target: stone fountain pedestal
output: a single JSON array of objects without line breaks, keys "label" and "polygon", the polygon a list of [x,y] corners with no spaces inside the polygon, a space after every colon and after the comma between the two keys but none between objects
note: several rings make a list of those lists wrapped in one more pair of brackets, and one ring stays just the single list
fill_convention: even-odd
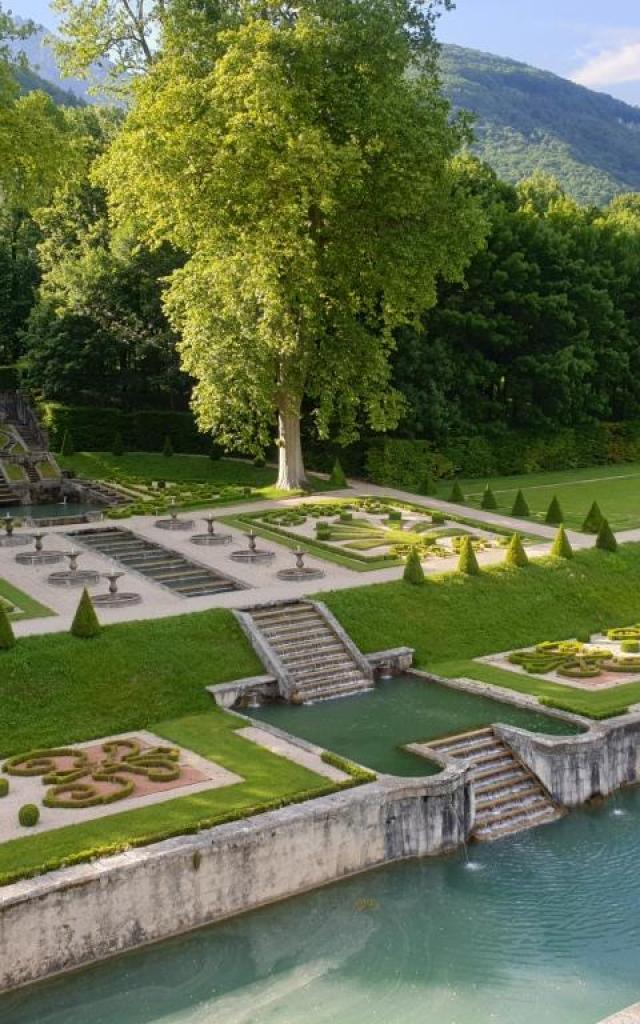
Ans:
[{"label": "stone fountain pedestal", "polygon": [[157,528],[169,531],[186,531],[194,528],[194,520],[183,519],[179,518],[179,510],[174,502],[169,509],[169,518],[164,518],[156,520],[155,525]]},{"label": "stone fountain pedestal", "polygon": [[255,564],[268,563],[275,558],[275,552],[269,550],[257,548],[255,533],[251,531],[247,534],[248,544],[248,548],[244,549],[239,549],[231,553],[230,558],[236,562],[248,564]]},{"label": "stone fountain pedestal", "polygon": [[4,519],[0,521],[5,530],[4,536],[0,537],[0,547],[4,548],[25,546],[33,542],[34,538],[32,534],[15,534],[15,521],[14,517],[7,515]]},{"label": "stone fountain pedestal", "polygon": [[79,570],[77,566],[78,559],[82,553],[75,550],[70,551],[64,555],[69,561],[69,569],[55,572],[50,574],[47,581],[51,586],[68,587],[87,587],[95,585],[99,582],[100,576],[99,572],[95,570]]},{"label": "stone fountain pedestal", "polygon": [[303,549],[299,548],[294,552],[296,561],[294,566],[288,569],[284,569],[277,572],[278,579],[288,582],[304,582],[324,578],[325,572],[318,568],[308,567],[304,565],[304,554]]},{"label": "stone fountain pedestal", "polygon": [[93,604],[97,607],[108,608],[114,608],[125,607],[138,604],[142,602],[142,598],[140,594],[132,592],[121,592],[118,588],[118,581],[125,573],[111,573],[103,575],[109,581],[109,587],[107,592],[92,597]]},{"label": "stone fountain pedestal", "polygon": [[65,557],[65,552],[52,550],[44,550],[43,544],[43,540],[46,534],[41,532],[36,532],[31,535],[34,542],[34,550],[27,552],[21,552],[16,555],[15,559],[18,564],[30,566],[38,566],[56,564],[62,562]]},{"label": "stone fountain pedestal", "polygon": [[203,521],[207,524],[207,532],[193,535],[190,539],[192,544],[203,546],[217,546],[229,544],[232,540],[232,534],[218,533],[215,532],[215,517],[211,516],[206,516]]}]

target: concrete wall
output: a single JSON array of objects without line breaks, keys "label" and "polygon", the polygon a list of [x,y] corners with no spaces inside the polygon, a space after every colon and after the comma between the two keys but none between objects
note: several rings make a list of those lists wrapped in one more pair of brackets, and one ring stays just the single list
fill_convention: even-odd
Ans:
[{"label": "concrete wall", "polygon": [[178,838],[14,884],[0,890],[0,990],[10,989],[135,948],[402,858],[439,854],[454,849],[464,840],[471,824],[471,801],[463,770],[450,770],[433,779],[405,780],[387,778],[310,802],[208,830],[196,836]]}]

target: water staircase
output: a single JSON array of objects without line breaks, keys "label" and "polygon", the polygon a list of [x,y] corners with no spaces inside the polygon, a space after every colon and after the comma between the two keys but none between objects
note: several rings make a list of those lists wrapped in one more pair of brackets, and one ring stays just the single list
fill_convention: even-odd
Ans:
[{"label": "water staircase", "polygon": [[364,657],[342,632],[328,610],[316,603],[304,601],[294,601],[251,609],[238,614],[238,618],[267,667],[277,677],[282,696],[301,702],[324,700],[361,693],[373,687],[373,674]]},{"label": "water staircase", "polygon": [[536,775],[518,760],[509,746],[499,737],[494,728],[489,727],[428,743],[429,748],[471,766],[471,779],[475,795],[476,815],[472,837],[481,840],[494,840],[538,825],[550,823],[561,817],[564,812],[553,800]]}]

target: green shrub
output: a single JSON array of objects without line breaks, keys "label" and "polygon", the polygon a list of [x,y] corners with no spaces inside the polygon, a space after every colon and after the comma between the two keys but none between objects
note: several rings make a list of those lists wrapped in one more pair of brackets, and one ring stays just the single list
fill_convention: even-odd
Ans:
[{"label": "green shrub", "polygon": [[417,549],[413,547],[408,554],[403,573],[403,579],[408,583],[419,586],[425,583],[425,576],[424,572]]},{"label": "green shrub", "polygon": [[46,403],[42,406],[43,422],[49,433],[53,450],[60,451],[65,431],[81,442],[82,451],[109,452],[115,433],[120,432],[123,438],[125,451],[162,452],[163,440],[167,435],[171,437],[175,450],[182,453],[210,455],[212,442],[211,436],[198,431],[194,417],[191,413],[159,410],[145,410],[126,413],[117,409],[107,408],[62,405],[58,403]]},{"label": "green shrub", "polygon": [[336,457],[329,480],[330,489],[340,490],[348,488],[348,482],[340,462]]},{"label": "green shrub", "polygon": [[14,647],[16,642],[11,623],[8,617],[7,611],[4,602],[0,601],[0,651],[4,650],[8,650]]},{"label": "green shrub", "polygon": [[63,456],[71,456],[75,454],[75,449],[71,433],[67,430],[64,434],[60,448],[60,454]]},{"label": "green shrub", "polygon": [[583,532],[588,533],[596,534],[599,532],[603,519],[602,513],[596,501],[594,501],[583,523],[581,528]]},{"label": "green shrub", "polygon": [[19,823],[24,827],[33,827],[38,823],[40,816],[39,808],[34,804],[26,804],[20,807],[18,815]]},{"label": "green shrub", "polygon": [[452,472],[453,466],[447,457],[440,452],[436,452],[429,441],[394,438],[376,439],[369,447],[366,456],[366,476],[373,482],[382,486],[399,488],[415,493],[423,493],[421,489],[427,475],[434,481]]},{"label": "green shrub", "polygon": [[523,491],[519,488],[510,514],[515,517],[528,517],[530,514],[530,510],[523,493]]},{"label": "green shrub", "polygon": [[564,516],[559,502],[557,496],[554,495],[547,510],[545,517],[545,522],[549,525],[558,525],[562,524],[564,520]]},{"label": "green shrub", "polygon": [[90,596],[88,592],[85,588],[80,599],[71,627],[70,631],[74,636],[85,639],[96,637],[100,632],[100,625]]},{"label": "green shrub", "polygon": [[165,438],[163,446],[162,454],[168,458],[174,456],[174,450],[173,445],[171,439],[168,434]]},{"label": "green shrub", "polygon": [[471,537],[465,536],[461,539],[460,548],[460,552],[458,564],[458,572],[467,575],[479,575],[481,570],[476,556]]},{"label": "green shrub", "polygon": [[388,512],[387,518],[390,523],[402,523],[402,510],[400,509],[391,508]]},{"label": "green shrub", "polygon": [[20,372],[18,366],[13,364],[0,365],[0,390],[5,391],[17,391],[20,387]]},{"label": "green shrub", "polygon": [[451,492],[449,496],[448,501],[452,503],[465,503],[465,497],[461,487],[459,481],[456,480],[453,485]]},{"label": "green shrub", "polygon": [[497,501],[489,483],[487,483],[481,501],[481,508],[485,510],[495,510],[499,507]]},{"label": "green shrub", "polygon": [[511,539],[508,546],[505,559],[505,565],[516,568],[525,567],[530,563],[520,535],[516,533]]},{"label": "green shrub", "polygon": [[348,523],[352,522],[353,518],[353,512],[346,510],[339,513],[339,518],[340,522],[344,523]]},{"label": "green shrub", "polygon": [[552,556],[567,559],[573,558],[573,551],[569,539],[563,526],[560,526],[558,530],[550,552]]},{"label": "green shrub", "polygon": [[446,521],[446,517],[444,513],[435,511],[431,513],[431,525],[444,525]]},{"label": "green shrub", "polygon": [[316,523],[316,538],[319,540],[323,540],[327,541],[331,539],[331,529],[328,523]]},{"label": "green shrub", "polygon": [[621,652],[626,653],[631,653],[635,654],[640,652],[640,642],[637,640],[623,640],[621,643]]},{"label": "green shrub", "polygon": [[437,496],[438,492],[437,483],[431,473],[427,471],[424,476],[418,492],[424,496]]},{"label": "green shrub", "polygon": [[9,791],[9,782],[7,778],[0,777],[0,798],[8,796]]},{"label": "green shrub", "polygon": [[607,520],[603,518],[602,522],[598,531],[596,542],[596,547],[604,551],[615,552],[618,550],[618,543],[614,534]]},{"label": "green shrub", "polygon": [[348,759],[329,751],[324,751],[321,755],[321,760],[325,763],[349,775],[358,783],[366,783],[376,780],[376,775],[371,771],[359,765]]},{"label": "green shrub", "polygon": [[111,451],[113,455],[118,456],[122,456],[124,453],[124,444],[122,436],[119,430],[115,435]]}]

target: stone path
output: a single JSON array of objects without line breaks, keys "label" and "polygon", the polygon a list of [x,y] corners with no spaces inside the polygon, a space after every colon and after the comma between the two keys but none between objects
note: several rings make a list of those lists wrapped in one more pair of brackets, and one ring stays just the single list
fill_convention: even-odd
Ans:
[{"label": "stone path", "polygon": [[318,748],[312,748],[311,745],[306,749],[266,730],[256,727],[250,726],[236,731],[237,735],[257,744],[275,754],[285,758],[317,774],[336,782],[348,781],[351,777],[346,773],[324,762]]}]

